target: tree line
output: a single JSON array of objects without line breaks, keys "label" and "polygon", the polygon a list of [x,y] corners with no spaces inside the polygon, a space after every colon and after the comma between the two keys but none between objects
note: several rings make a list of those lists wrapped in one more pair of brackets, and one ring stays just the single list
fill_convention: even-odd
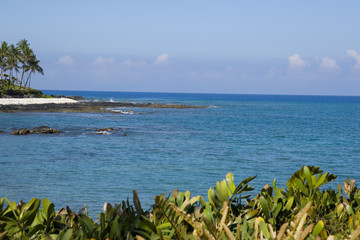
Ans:
[{"label": "tree line", "polygon": [[12,44],[8,44],[5,40],[1,42],[0,53],[0,89],[7,90],[13,89],[17,86],[18,89],[23,89],[30,88],[31,78],[33,74],[38,73],[43,74],[43,70],[40,65],[40,60],[38,60],[30,45],[26,39],[21,39],[16,45]]}]

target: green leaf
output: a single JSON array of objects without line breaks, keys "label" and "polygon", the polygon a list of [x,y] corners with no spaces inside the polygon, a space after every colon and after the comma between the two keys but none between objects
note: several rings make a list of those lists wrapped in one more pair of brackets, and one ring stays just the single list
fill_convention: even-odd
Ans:
[{"label": "green leaf", "polygon": [[265,225],[264,218],[263,220],[260,216],[258,219],[259,219],[259,223],[260,229],[264,235],[266,239],[269,239],[270,238],[270,234],[268,229],[267,228],[266,223]]},{"label": "green leaf", "polygon": [[255,209],[246,214],[246,218],[249,219],[258,214],[259,210],[257,209]]},{"label": "green leaf", "polygon": [[199,199],[201,206],[205,206],[206,205],[206,201],[205,200],[201,195]]},{"label": "green leaf", "polygon": [[208,203],[206,203],[205,208],[203,212],[203,218],[205,218],[212,222],[214,225],[214,221],[213,212],[211,210],[210,204]]},{"label": "green leaf", "polygon": [[145,219],[143,221],[139,221],[138,224],[138,228],[139,228],[143,230],[148,233],[157,233],[157,230],[155,224]]},{"label": "green leaf", "polygon": [[66,231],[66,232],[61,239],[64,240],[69,240],[73,239],[72,235],[73,233],[73,229],[72,228]]},{"label": "green leaf", "polygon": [[226,179],[229,189],[230,192],[228,192],[229,197],[231,197],[235,190],[234,178],[233,174],[229,172],[229,173],[226,174]]},{"label": "green leaf", "polygon": [[31,228],[28,234],[27,234],[29,238],[30,238],[39,231],[43,230],[44,228],[44,226],[40,224],[37,225],[32,227]]},{"label": "green leaf", "polygon": [[244,216],[242,221],[241,228],[241,239],[250,239],[250,237],[248,233],[248,222],[245,216]]},{"label": "green leaf", "polygon": [[35,217],[39,209],[41,202],[39,199],[33,198],[34,199],[30,200],[28,204],[24,207],[23,212],[24,213],[20,220],[20,222],[24,223],[26,226],[30,226],[34,220]]},{"label": "green leaf", "polygon": [[316,175],[312,175],[311,178],[312,182],[311,180],[313,186],[315,186],[317,181]]},{"label": "green leaf", "polygon": [[308,167],[306,166],[304,166],[303,169],[304,174],[307,180],[308,184],[311,184],[312,183],[311,178],[311,173]]},{"label": "green leaf", "polygon": [[193,205],[197,202],[200,201],[201,197],[200,196],[196,196],[192,198],[191,198],[188,203],[192,206]]},{"label": "green leaf", "polygon": [[0,198],[0,214],[2,212],[4,203],[4,198]]},{"label": "green leaf", "polygon": [[102,213],[100,215],[100,226],[101,232],[104,232],[105,228],[105,215],[106,214]]},{"label": "green leaf", "polygon": [[190,197],[191,199],[191,192],[190,191],[186,191],[184,194],[185,198],[189,199]]},{"label": "green leaf", "polygon": [[254,189],[252,188],[251,188],[247,185],[245,184],[247,184],[255,178],[256,178],[256,174],[255,176],[246,178],[237,186],[234,192],[234,195],[239,194],[243,193],[241,192],[250,191]]},{"label": "green leaf", "polygon": [[47,198],[44,198],[42,201],[42,207],[45,213],[46,213],[51,203],[50,202]]},{"label": "green leaf", "polygon": [[48,208],[47,211],[47,216],[46,214],[48,223],[49,225],[50,223],[51,222],[55,215],[54,205],[55,204],[51,203]]},{"label": "green leaf", "polygon": [[217,206],[221,206],[220,200],[219,202],[217,199],[213,188],[210,188],[208,191],[208,201],[214,205]]},{"label": "green leaf", "polygon": [[290,210],[292,207],[294,201],[294,197],[292,195],[288,200],[285,206],[285,209]]},{"label": "green leaf", "polygon": [[316,237],[320,234],[324,227],[324,225],[323,221],[319,221],[314,228],[312,232],[312,233],[314,236],[315,237]]},{"label": "green leaf", "polygon": [[266,217],[266,218],[270,218],[270,215],[268,203],[267,199],[265,199],[262,195],[260,198],[260,202],[263,214],[264,213]]},{"label": "green leaf", "polygon": [[89,235],[91,235],[95,228],[95,224],[94,223],[91,219],[91,218],[86,215],[82,214],[80,219],[82,222],[83,227],[88,231]]},{"label": "green leaf", "polygon": [[114,220],[113,220],[111,224],[110,235],[110,239],[117,239],[119,234],[118,235],[119,231],[118,221],[119,219],[119,215],[117,215]]},{"label": "green leaf", "polygon": [[176,198],[176,202],[177,206],[182,206],[182,205],[184,201],[184,199],[185,197],[183,192],[179,192]]},{"label": "green leaf", "polygon": [[8,205],[8,206],[6,210],[3,214],[3,216],[7,214],[7,213],[12,211],[15,217],[17,216],[15,212],[16,206],[16,202],[14,202],[14,201],[10,203],[8,199],[6,198],[4,198]]},{"label": "green leaf", "polygon": [[282,208],[282,203],[280,202],[278,203],[277,204],[273,211],[273,217],[276,218]]},{"label": "green leaf", "polygon": [[346,205],[345,210],[346,208],[347,213],[350,215],[354,215],[354,212],[351,206],[350,205]]},{"label": "green leaf", "polygon": [[301,191],[302,192],[306,195],[308,195],[309,191],[308,193],[308,190],[304,185],[301,179],[297,178],[295,178],[296,185]]},{"label": "green leaf", "polygon": [[222,180],[224,181],[218,182],[216,184],[216,194],[221,203],[226,202],[224,201],[228,200],[228,191],[227,187],[226,180]]},{"label": "green leaf", "polygon": [[170,222],[166,222],[157,226],[159,229],[163,229],[170,228],[172,226]]},{"label": "green leaf", "polygon": [[278,199],[283,197],[283,194],[281,193],[281,189],[277,187],[276,186],[276,180],[275,178],[273,182],[274,196],[274,201],[277,201]]},{"label": "green leaf", "polygon": [[336,208],[336,216],[337,214],[338,218],[344,209],[344,204],[340,203]]},{"label": "green leaf", "polygon": [[314,187],[317,188],[323,184],[325,180],[328,175],[328,173],[326,173],[320,177],[317,181]]}]

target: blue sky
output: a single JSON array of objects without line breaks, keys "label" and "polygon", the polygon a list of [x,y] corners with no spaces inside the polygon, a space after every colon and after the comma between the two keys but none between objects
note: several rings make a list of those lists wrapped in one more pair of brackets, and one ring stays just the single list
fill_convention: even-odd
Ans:
[{"label": "blue sky", "polygon": [[123,91],[231,93],[278,94],[360,95],[360,1],[209,1],[95,1],[87,0],[67,1],[49,1],[5,0],[2,4],[0,40],[14,44],[23,38],[28,40],[41,62],[45,75],[34,77],[32,86],[43,89]]}]

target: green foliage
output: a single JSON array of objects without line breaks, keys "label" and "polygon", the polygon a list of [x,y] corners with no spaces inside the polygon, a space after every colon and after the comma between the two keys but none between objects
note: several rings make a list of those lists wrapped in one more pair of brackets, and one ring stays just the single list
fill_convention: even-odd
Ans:
[{"label": "green foliage", "polygon": [[3,96],[7,95],[6,96],[27,97],[46,98],[52,98],[54,97],[44,94],[42,91],[31,88],[27,88],[23,89],[22,87],[20,90],[19,86],[13,85],[11,86],[9,90],[8,91],[5,83],[5,86],[2,91],[0,88],[0,97]]},{"label": "green foliage", "polygon": [[10,91],[15,91],[24,90],[30,88],[31,78],[33,74],[38,73],[43,74],[43,69],[39,66],[40,62],[37,58],[30,46],[27,40],[22,39],[14,46],[13,44],[9,45],[4,41],[1,42],[0,51],[0,95],[16,95]]},{"label": "green foliage", "polygon": [[47,199],[40,200],[34,198],[27,203],[21,202],[17,204],[9,201],[5,198],[0,198],[0,239],[307,239],[311,240],[320,239],[359,239],[360,233],[360,192],[356,185],[354,180],[347,179],[342,187],[338,186],[337,190],[323,188],[327,183],[333,180],[337,176],[322,172],[318,167],[304,166],[293,174],[286,184],[286,188],[278,188],[275,179],[271,185],[265,185],[259,194],[250,199],[249,191],[254,189],[249,184],[254,177],[246,178],[235,187],[233,174],[227,173],[226,178],[208,190],[208,203],[202,196],[191,196],[191,192],[181,192],[176,190],[167,198],[163,194],[155,197],[155,204],[149,212],[143,210],[135,190],[132,206],[128,200],[114,206],[106,203],[103,211],[94,222],[88,215],[85,206],[85,212],[73,213],[69,207],[56,212],[54,205]]}]

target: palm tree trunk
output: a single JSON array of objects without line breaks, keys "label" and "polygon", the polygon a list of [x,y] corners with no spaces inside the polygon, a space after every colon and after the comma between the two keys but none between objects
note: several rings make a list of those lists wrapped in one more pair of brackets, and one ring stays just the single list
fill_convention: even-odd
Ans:
[{"label": "palm tree trunk", "polygon": [[11,68],[8,80],[8,89],[6,90],[10,90],[11,83],[11,79],[13,74],[12,75],[13,70]]},{"label": "palm tree trunk", "polygon": [[22,87],[23,81],[24,79],[25,71],[23,68],[22,73],[20,84],[20,90]]},{"label": "palm tree trunk", "polygon": [[3,71],[4,73],[2,66],[0,69],[1,69],[0,72],[1,73],[0,77],[1,75],[0,80],[0,89],[1,91],[3,87],[3,83],[5,80],[6,79],[1,77],[3,77]]},{"label": "palm tree trunk", "polygon": [[25,83],[25,89],[28,83],[29,83],[29,88],[30,86],[30,84],[31,72],[30,72]]}]

